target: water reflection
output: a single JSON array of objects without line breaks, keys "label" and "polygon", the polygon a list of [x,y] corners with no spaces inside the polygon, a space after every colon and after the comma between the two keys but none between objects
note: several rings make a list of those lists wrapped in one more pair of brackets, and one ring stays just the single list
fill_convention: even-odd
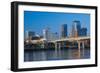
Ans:
[{"label": "water reflection", "polygon": [[33,51],[35,50],[28,51],[24,51],[24,60],[25,62],[32,61],[39,61],[52,60],[63,60],[76,59],[85,59],[90,58],[90,49],[87,49],[89,48],[78,50],[80,49],[74,49],[68,48],[66,49],[59,49],[45,50],[39,50]]}]

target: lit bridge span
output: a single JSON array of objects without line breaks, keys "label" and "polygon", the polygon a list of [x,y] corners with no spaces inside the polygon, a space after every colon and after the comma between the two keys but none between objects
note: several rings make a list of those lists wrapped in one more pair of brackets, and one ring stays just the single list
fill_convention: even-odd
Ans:
[{"label": "lit bridge span", "polygon": [[53,41],[53,40],[47,42],[53,42],[53,43],[57,42],[66,41],[80,41],[90,39],[90,36],[84,36],[82,37],[75,37],[63,38],[56,40]]},{"label": "lit bridge span", "polygon": [[[60,48],[65,46],[64,43],[67,43],[69,47],[70,46],[73,46],[70,44],[68,44],[68,42],[73,43],[73,42],[77,43],[77,45],[78,49],[83,48],[85,48],[85,44],[87,44],[87,41],[90,41],[90,36],[83,36],[79,37],[68,37],[55,40],[47,40],[43,39],[37,40],[31,40],[31,43],[36,44],[41,43],[42,44],[42,48],[47,48],[51,45],[48,46],[48,44],[52,43],[54,45],[55,49],[58,48],[56,49],[60,49]],[[90,42],[89,45],[90,47]],[[74,44],[74,46],[75,46],[75,45]]]},{"label": "lit bridge span", "polygon": [[[35,44],[39,44],[40,43],[42,45],[41,48],[46,48],[46,49],[51,46],[52,47],[51,45],[47,45],[49,44],[53,44],[54,49],[55,47],[55,51],[56,53],[58,49],[59,52],[63,47],[67,49],[67,45],[68,45],[69,49],[71,45],[72,49],[74,45],[76,47],[77,47],[79,55],[80,58],[80,53],[81,49],[83,49],[83,55],[85,51],[84,50],[87,46],[87,43],[90,49],[90,36],[83,36],[79,37],[68,37],[55,40],[48,40],[44,39],[36,40],[30,40],[31,43]],[[78,44],[77,45],[73,44],[75,45],[72,44],[74,43]]]}]

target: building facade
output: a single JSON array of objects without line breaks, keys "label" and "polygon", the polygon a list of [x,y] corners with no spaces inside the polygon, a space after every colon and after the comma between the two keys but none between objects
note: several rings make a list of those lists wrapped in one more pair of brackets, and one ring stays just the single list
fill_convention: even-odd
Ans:
[{"label": "building facade", "polygon": [[45,29],[43,29],[43,37],[45,40],[49,40],[49,29],[47,28]]},{"label": "building facade", "polygon": [[35,36],[35,32],[31,31],[26,31],[25,34],[25,39],[29,39],[30,37],[30,39]]},{"label": "building facade", "polygon": [[71,32],[71,37],[76,37],[80,36],[81,25],[80,21],[75,21],[77,20],[73,21]]},{"label": "building facade", "polygon": [[80,35],[81,36],[87,36],[87,28],[83,27],[85,28],[81,28]]},{"label": "building facade", "polygon": [[81,27],[81,25],[80,21],[75,21],[77,20],[73,21],[71,32],[71,37],[76,37],[83,36],[87,36],[87,28],[85,27]]},{"label": "building facade", "polygon": [[67,24],[63,24],[61,27],[61,38],[64,38],[68,36],[67,29]]}]

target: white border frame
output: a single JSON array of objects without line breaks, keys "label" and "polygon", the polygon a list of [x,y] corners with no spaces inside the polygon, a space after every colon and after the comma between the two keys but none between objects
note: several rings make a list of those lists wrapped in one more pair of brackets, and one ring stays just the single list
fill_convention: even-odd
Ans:
[{"label": "white border frame", "polygon": [[[93,9],[73,8],[69,8],[65,7],[65,8],[60,7],[56,7],[40,6],[33,6],[35,5],[31,6],[23,5],[19,5],[18,8],[18,15],[19,13],[18,20],[18,68],[34,68],[45,67],[60,66],[68,66],[79,65],[94,64],[95,64],[95,10]],[[31,11],[39,11],[54,12],[66,12],[73,13],[71,12],[76,13],[86,13],[90,14],[90,25],[91,29],[90,27],[91,41],[91,51],[90,49],[91,53],[90,51],[91,58],[89,59],[85,59],[73,60],[69,60],[53,61],[43,61],[35,62],[37,61],[33,62],[24,62],[24,10]]]}]

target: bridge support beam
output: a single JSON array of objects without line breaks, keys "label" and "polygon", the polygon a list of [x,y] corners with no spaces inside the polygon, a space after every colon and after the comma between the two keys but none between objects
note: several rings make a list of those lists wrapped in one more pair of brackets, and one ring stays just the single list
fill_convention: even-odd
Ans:
[{"label": "bridge support beam", "polygon": [[42,48],[45,48],[45,42],[43,40],[42,44]]},{"label": "bridge support beam", "polygon": [[56,41],[55,43],[54,41],[55,49],[55,55],[57,58],[57,46],[58,46]]},{"label": "bridge support beam", "polygon": [[78,42],[78,58],[80,58],[81,50],[80,51],[81,46],[81,42],[79,40]]},{"label": "bridge support beam", "polygon": [[66,47],[65,46],[65,42],[66,41],[62,42],[62,48]]},{"label": "bridge support beam", "polygon": [[61,48],[61,43],[59,43],[55,42],[55,49],[57,49]]},{"label": "bridge support beam", "polygon": [[78,50],[80,50],[80,46],[81,42],[79,40],[78,42]]},{"label": "bridge support beam", "polygon": [[82,42],[82,47],[84,50],[85,46],[84,44],[85,44],[83,40]]},{"label": "bridge support beam", "polygon": [[61,43],[58,43],[58,47],[59,45],[58,49],[62,48],[61,47]]},{"label": "bridge support beam", "polygon": [[84,41],[82,41],[82,54],[84,57],[84,53],[85,45]]},{"label": "bridge support beam", "polygon": [[57,42],[55,42],[55,49],[57,49]]}]

